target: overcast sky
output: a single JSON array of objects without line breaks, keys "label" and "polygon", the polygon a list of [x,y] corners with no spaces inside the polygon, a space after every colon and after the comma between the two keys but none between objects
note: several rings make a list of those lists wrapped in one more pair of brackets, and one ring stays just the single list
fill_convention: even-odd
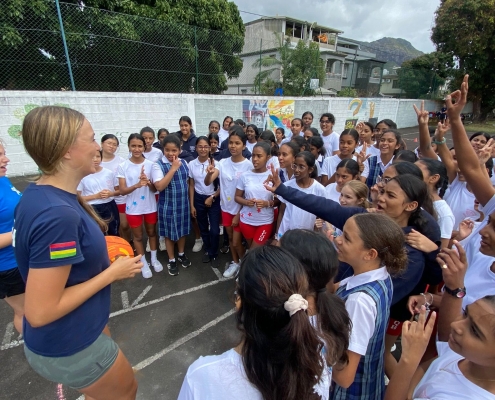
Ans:
[{"label": "overcast sky", "polygon": [[232,0],[239,7],[244,23],[261,17],[244,12],[271,16],[282,15],[310,22],[316,22],[320,25],[334,28],[344,31],[343,36],[357,40],[366,41],[373,41],[386,36],[406,39],[417,49],[427,53],[435,50],[430,38],[431,31],[434,21],[434,13],[440,3],[440,0],[312,0]]}]

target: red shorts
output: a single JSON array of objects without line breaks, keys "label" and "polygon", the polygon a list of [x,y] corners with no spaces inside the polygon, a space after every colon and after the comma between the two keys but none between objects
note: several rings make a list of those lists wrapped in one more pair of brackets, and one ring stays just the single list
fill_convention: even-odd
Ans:
[{"label": "red shorts", "polygon": [[[232,221],[235,216],[229,213],[222,211],[221,212],[222,218],[222,222],[224,227],[228,227],[232,226]],[[237,227],[233,227],[233,230],[237,232],[241,232],[239,225]]]},{"label": "red shorts", "polygon": [[386,334],[392,335],[395,336],[400,336],[402,332],[402,328],[403,322],[390,318],[389,320],[387,329]]},{"label": "red shorts", "polygon": [[126,204],[124,203],[122,204],[117,204],[117,207],[120,214],[125,214],[126,208]]},{"label": "red shorts", "polygon": [[241,220],[240,224],[240,230],[242,234],[246,240],[251,240],[251,238],[255,242],[260,245],[264,245],[271,237],[272,233],[273,223],[259,226],[255,226],[244,223]]},{"label": "red shorts", "polygon": [[132,215],[126,214],[127,220],[131,228],[137,228],[141,226],[143,222],[143,218],[145,223],[150,224],[156,224],[157,222],[158,217],[157,216],[157,212],[152,212],[154,213],[150,213],[142,215]]}]

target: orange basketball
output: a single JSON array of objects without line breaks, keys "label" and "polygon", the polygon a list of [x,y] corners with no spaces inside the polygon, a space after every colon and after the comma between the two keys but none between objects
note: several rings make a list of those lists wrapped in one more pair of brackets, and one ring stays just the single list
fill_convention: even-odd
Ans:
[{"label": "orange basketball", "polygon": [[107,247],[108,254],[109,258],[112,263],[120,256],[134,256],[134,252],[130,244],[124,239],[120,237],[114,236],[105,236]]}]

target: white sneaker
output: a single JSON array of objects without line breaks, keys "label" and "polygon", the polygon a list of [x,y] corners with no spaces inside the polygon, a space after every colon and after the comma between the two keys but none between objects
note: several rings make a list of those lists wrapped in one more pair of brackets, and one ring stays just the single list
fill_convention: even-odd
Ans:
[{"label": "white sneaker", "polygon": [[161,251],[165,251],[166,249],[165,239],[164,237],[160,237],[159,240],[159,250]]},{"label": "white sneaker", "polygon": [[224,227],[222,226],[220,226],[220,231],[219,235],[223,235],[224,231]]},{"label": "white sneaker", "polygon": [[150,252],[151,251],[150,246],[149,240],[148,238],[146,248],[146,252]]},{"label": "white sneaker", "polygon": [[141,271],[143,277],[147,279],[148,279],[152,277],[152,273],[151,271],[148,263],[145,263],[142,268]]},{"label": "white sneaker", "polygon": [[201,251],[201,250],[203,246],[203,240],[200,238],[195,240],[195,243],[192,249],[193,252],[197,252]]},{"label": "white sneaker", "polygon": [[230,278],[236,275],[239,270],[240,267],[241,266],[233,261],[232,261],[226,271],[224,272],[223,277],[228,278]]},{"label": "white sneaker", "polygon": [[157,260],[153,261],[152,260],[152,265],[154,269],[155,272],[159,272],[163,271],[163,267],[161,263]]}]

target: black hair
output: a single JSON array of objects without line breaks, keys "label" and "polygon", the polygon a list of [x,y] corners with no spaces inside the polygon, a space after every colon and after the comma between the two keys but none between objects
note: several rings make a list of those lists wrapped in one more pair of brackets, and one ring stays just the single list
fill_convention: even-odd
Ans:
[{"label": "black hair", "polygon": [[330,365],[337,363],[346,365],[348,361],[347,349],[349,345],[350,332],[352,328],[352,322],[345,307],[345,302],[332,292],[327,290],[326,285],[333,282],[339,268],[338,256],[334,246],[323,234],[308,230],[297,229],[287,231],[280,240],[280,247],[289,251],[302,265],[306,271],[309,285],[309,293],[315,297],[318,319],[317,331],[324,334],[326,350]]},{"label": "black hair", "polygon": [[408,221],[408,225],[417,227],[419,232],[423,234],[427,231],[428,225],[428,220],[420,214],[422,208],[433,216],[436,217],[426,183],[421,179],[416,176],[409,174],[405,174],[403,175],[398,175],[389,181],[396,181],[409,200],[410,201],[417,201],[417,207],[410,215]]},{"label": "black hair", "polygon": [[307,111],[303,113],[301,119],[305,117],[306,115],[310,115],[313,120],[314,120],[314,116],[312,112],[308,111]]},{"label": "black hair", "polygon": [[276,246],[262,246],[249,251],[242,261],[238,277],[237,292],[240,300],[236,315],[237,327],[243,333],[241,354],[246,377],[260,393],[264,400],[285,400],[314,399],[322,397],[314,393],[314,385],[319,382],[326,366],[322,359],[323,342],[318,331],[312,327],[306,312],[298,311],[291,316],[284,306],[292,294],[299,294],[304,298],[308,293],[308,282],[305,270],[297,259],[286,250]]},{"label": "black hair", "polygon": [[157,132],[157,137],[160,138],[158,137],[162,134],[161,133],[165,132],[167,136],[168,135],[170,134],[168,130],[165,128],[160,128]]},{"label": "black hair", "polygon": [[242,128],[246,127],[246,123],[241,119],[238,119],[234,121],[235,124],[244,127]]},{"label": "black hair", "polygon": [[227,119],[230,119],[232,123],[233,121],[233,117],[229,116],[227,116],[223,119],[222,128],[223,126],[223,125]]},{"label": "black hair", "polygon": [[305,127],[304,126],[302,119],[298,118],[293,118],[291,122],[291,126],[292,124],[292,122],[297,121],[299,121],[301,126],[301,127]]},{"label": "black hair", "polygon": [[257,138],[258,140],[259,135],[259,131],[258,127],[254,124],[249,124],[246,129],[250,128],[254,130],[256,140]]},{"label": "black hair", "polygon": [[111,139],[116,140],[117,142],[117,146],[119,146],[119,139],[113,134],[106,134],[102,136],[101,141],[102,145],[106,140]]},{"label": "black hair", "polygon": [[146,147],[146,145],[145,141],[143,137],[140,133],[133,133],[129,135],[127,143],[129,147],[130,143],[130,141],[134,139],[137,139],[142,141],[143,142],[143,146]]},{"label": "black hair", "polygon": [[153,137],[155,137],[155,132],[151,127],[147,126],[143,127],[140,131],[140,134],[143,135],[143,133],[147,132],[152,133]]},{"label": "black hair", "polygon": [[219,134],[211,133],[208,135],[208,138],[209,144],[211,140],[216,140],[219,144],[220,146],[220,139],[218,135]]},{"label": "black hair", "polygon": [[414,152],[409,150],[398,150],[396,154],[394,160],[394,164],[396,161],[400,161],[412,163],[417,162],[418,158]]},{"label": "black hair", "polygon": [[285,138],[285,129],[282,127],[277,127],[276,130],[276,132],[279,131],[282,133],[283,138]]},{"label": "black hair", "polygon": [[268,143],[264,141],[259,141],[253,148],[253,150],[258,147],[262,148],[262,149],[268,157],[269,158],[271,157],[272,153],[272,148],[269,143]]},{"label": "black hair", "polygon": [[281,145],[280,148],[282,148],[282,146],[286,146],[290,148],[293,156],[295,157],[299,152],[300,154],[300,147],[297,143],[290,141],[288,142],[286,142]]},{"label": "black hair", "polygon": [[420,168],[416,165],[412,163],[404,161],[402,161],[391,165],[391,167],[395,168],[397,175],[403,175],[408,174],[413,175],[422,180],[424,180],[424,177],[422,172]]},{"label": "black hair", "polygon": [[484,136],[487,141],[488,142],[491,138],[491,136],[485,132],[479,131],[474,133],[470,136],[469,141],[470,141],[476,137],[479,136]]},{"label": "black hair", "polygon": [[490,157],[485,164],[485,166],[487,170],[488,174],[490,178],[492,177],[494,166],[493,159],[494,158]]},{"label": "black hair", "polygon": [[397,130],[397,124],[393,121],[389,119],[384,119],[380,121],[375,125],[375,129],[379,124],[383,124],[382,123],[386,125],[391,129]]},{"label": "black hair", "polygon": [[327,117],[332,124],[333,126],[335,123],[335,118],[333,114],[331,113],[323,113],[320,118],[320,122],[323,117]]},{"label": "black hair", "polygon": [[308,167],[308,168],[312,168],[313,170],[310,174],[310,178],[316,179],[318,175],[317,174],[316,159],[313,154],[308,151],[301,151],[294,157],[297,158],[303,158]]},{"label": "black hair", "polygon": [[219,127],[220,129],[221,127],[221,126],[219,122],[215,120],[213,120],[209,122],[208,129],[210,128],[212,124],[216,123]]},{"label": "black hair", "polygon": [[443,163],[434,159],[424,158],[417,161],[422,164],[427,168],[430,175],[439,175],[439,178],[435,185],[435,189],[437,189],[439,197],[443,199],[445,192],[448,187],[449,181],[447,173],[447,169]]},{"label": "black hair", "polygon": [[325,156],[326,152],[326,148],[324,147],[324,143],[322,138],[319,136],[312,136],[314,137],[310,137],[307,141],[311,147],[312,145],[318,149],[318,153],[324,156]]},{"label": "black hair", "polygon": [[274,134],[271,130],[265,130],[261,132],[259,136],[259,139],[264,141],[268,141],[276,144],[276,138]]},{"label": "black hair", "polygon": [[355,160],[351,159],[345,159],[341,161],[340,161],[338,165],[337,166],[336,171],[340,168],[345,168],[349,174],[351,174],[353,178],[354,178],[359,175],[360,171],[359,170],[359,165]]},{"label": "black hair", "polygon": [[179,120],[179,126],[181,122],[185,122],[192,126],[192,122],[190,118],[191,117],[185,116],[181,116]]},{"label": "black hair", "polygon": [[196,145],[197,147],[197,143],[200,141],[205,141],[209,146],[209,140],[207,136],[199,136],[196,141]]},{"label": "black hair", "polygon": [[182,142],[181,139],[176,135],[168,135],[164,138],[163,139],[161,144],[165,150],[165,146],[170,143],[174,144],[180,151]]},{"label": "black hair", "polygon": [[247,137],[243,129],[240,125],[233,125],[233,126],[229,128],[229,138],[232,136],[238,136],[241,140],[244,146],[245,144],[246,146],[247,138]]},{"label": "black hair", "polygon": [[[392,129],[388,129],[381,134],[380,141],[383,136],[383,135],[390,132],[391,133],[393,133],[398,145],[400,146],[401,144],[402,138],[400,133],[398,130],[391,128]],[[394,155],[396,155],[399,150],[400,149],[395,149],[394,151]]]},{"label": "black hair", "polygon": [[301,151],[310,151],[310,146],[308,142],[304,137],[300,136],[293,136],[291,140],[292,141],[299,145],[299,146],[301,149]]},{"label": "black hair", "polygon": [[346,129],[341,133],[340,137],[345,136],[343,135],[348,135],[352,137],[356,143],[357,145],[359,142],[359,134],[356,129],[350,128],[352,129]]},{"label": "black hair", "polygon": [[375,124],[374,126],[371,122],[367,121],[368,122],[364,122],[362,123],[367,126],[371,129],[372,133],[375,128]]}]

